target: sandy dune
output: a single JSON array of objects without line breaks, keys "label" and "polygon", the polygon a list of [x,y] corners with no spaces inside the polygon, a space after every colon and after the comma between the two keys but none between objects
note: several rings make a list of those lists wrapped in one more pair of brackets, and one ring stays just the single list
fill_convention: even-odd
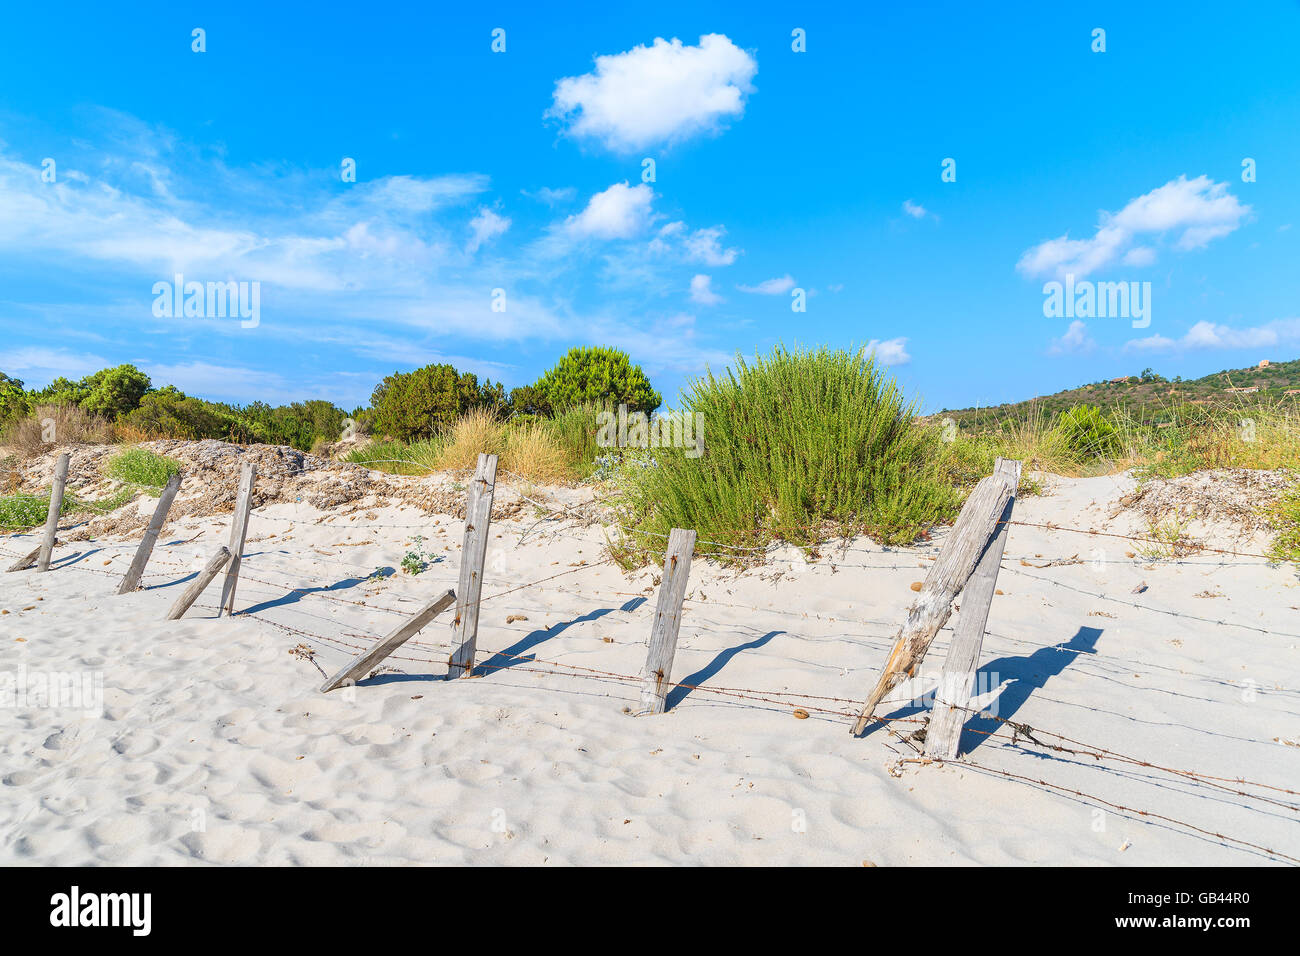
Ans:
[{"label": "sandy dune", "polygon": [[[682,682],[663,717],[632,717],[654,604],[656,568],[625,574],[603,560],[602,528],[520,514],[493,523],[479,641],[481,678],[444,682],[448,622],[440,618],[361,687],[322,696],[316,688],[352,655],[457,578],[462,523],[396,504],[345,514],[301,502],[268,504],[254,511],[234,618],[214,619],[219,583],[179,623],[160,620],[192,574],[226,538],[229,517],[189,515],[168,526],[138,594],[112,595],[134,551],[136,535],[68,543],[51,572],[0,575],[0,638],[6,675],[64,673],[102,682],[102,709],[41,706],[40,700],[7,700],[0,723],[0,864],[391,863],[1008,864],[1265,864],[1299,857],[1300,760],[1300,592],[1294,571],[1253,557],[1205,553],[1150,561],[1131,540],[1080,535],[1077,528],[1142,535],[1143,518],[1118,504],[1134,487],[1126,477],[1049,481],[1048,493],[1018,502],[1016,519],[1066,528],[1012,527],[980,666],[1002,717],[1172,768],[1281,787],[1230,785],[1034,746],[990,720],[965,735],[969,766],[904,763],[924,711],[901,696],[880,711],[904,719],[853,740],[850,714],[874,681],[941,534],[923,548],[885,549],[860,538],[808,561],[793,547],[742,573],[696,559],[673,677]],[[433,561],[423,574],[370,578],[377,568],[397,569],[418,535]],[[1200,527],[1209,544],[1261,552],[1262,538],[1229,539]],[[0,539],[5,556],[30,550],[27,536]],[[926,662],[938,671],[953,621]],[[495,598],[496,593],[554,575],[553,580]]]}]

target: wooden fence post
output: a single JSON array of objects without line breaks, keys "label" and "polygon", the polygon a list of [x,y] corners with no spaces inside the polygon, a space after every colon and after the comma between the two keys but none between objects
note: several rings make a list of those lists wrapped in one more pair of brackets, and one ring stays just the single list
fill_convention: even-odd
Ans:
[{"label": "wooden fence post", "polygon": [[985,629],[1008,534],[1008,523],[1011,519],[1021,471],[1021,461],[998,459],[994,472],[1005,476],[1013,489],[1013,497],[1007,501],[998,526],[963,591],[961,607],[953,639],[943,666],[926,733],[925,754],[940,759],[957,758],[962,729],[970,715],[967,708],[971,696]]},{"label": "wooden fence post", "polygon": [[880,702],[893,688],[914,675],[934,637],[951,615],[953,600],[974,571],[976,564],[984,552],[1014,491],[1008,475],[995,473],[982,479],[968,498],[938,558],[927,574],[919,596],[909,611],[881,677],[861,711],[851,731],[854,736],[861,734]]},{"label": "wooden fence post", "polygon": [[[27,554],[19,558],[7,569],[7,573],[17,572],[32,566],[36,561],[43,545],[39,545]],[[54,545],[58,545],[57,537],[54,542]]]},{"label": "wooden fence post", "polygon": [[45,572],[49,568],[56,535],[70,462],[70,454],[65,452],[58,457],[55,467],[50,503],[36,566],[37,572]]},{"label": "wooden fence post", "polygon": [[667,696],[671,687],[671,673],[692,557],[696,541],[696,531],[673,528],[668,539],[664,567],[642,680],[641,695],[642,713],[659,714],[665,711]]},{"label": "wooden fence post", "polygon": [[448,589],[388,635],[377,642],[368,650],[359,656],[326,681],[320,688],[321,692],[327,692],[350,682],[354,683],[401,646],[456,600],[455,591]]},{"label": "wooden fence post", "polygon": [[182,476],[178,473],[170,476],[138,548],[133,560],[116,593],[120,595],[136,590],[158,537],[164,524],[171,505],[178,491]]},{"label": "wooden fence post", "polygon": [[244,547],[252,501],[252,491],[256,475],[256,466],[251,462],[245,462],[242,466],[235,510],[233,514],[229,547],[231,556],[223,585],[221,605],[218,615],[223,611],[228,615],[232,614],[242,552]]},{"label": "wooden fence post", "polygon": [[498,461],[498,455],[480,453],[475,474],[467,493],[466,520],[457,596],[456,615],[452,625],[453,639],[448,664],[448,679],[467,677],[473,672],[483,572]]},{"label": "wooden fence post", "polygon": [[192,582],[180,596],[168,612],[163,620],[176,620],[182,617],[212,580],[233,556],[229,548],[222,546],[202,570],[196,580]]}]

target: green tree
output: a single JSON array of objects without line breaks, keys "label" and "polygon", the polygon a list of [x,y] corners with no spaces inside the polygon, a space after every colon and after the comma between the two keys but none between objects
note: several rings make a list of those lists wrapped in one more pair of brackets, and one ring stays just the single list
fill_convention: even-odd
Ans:
[{"label": "green tree", "polygon": [[399,372],[386,377],[374,390],[371,403],[374,410],[373,428],[376,433],[407,441],[428,437],[473,407],[488,403],[473,373],[460,373],[448,363],[426,366],[408,373]]},{"label": "green tree", "polygon": [[27,414],[29,408],[23,382],[0,371],[0,424],[23,417]]},{"label": "green tree", "polygon": [[661,396],[653,390],[648,378],[640,367],[633,364],[626,353],[610,347],[575,347],[563,356],[554,368],[547,371],[536,384],[553,410],[558,411],[586,402],[621,404],[625,403],[634,411],[653,412],[662,402]]}]

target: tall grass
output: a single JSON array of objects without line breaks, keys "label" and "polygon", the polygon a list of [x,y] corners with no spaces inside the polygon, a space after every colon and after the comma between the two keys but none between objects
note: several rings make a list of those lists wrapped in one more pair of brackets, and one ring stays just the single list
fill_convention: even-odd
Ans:
[{"label": "tall grass", "polygon": [[94,444],[110,443],[115,440],[114,427],[107,419],[86,412],[74,405],[38,405],[28,416],[9,423],[0,434],[0,444],[12,448],[26,459],[40,455],[56,445],[85,443]]},{"label": "tall grass", "polygon": [[701,416],[705,440],[704,455],[689,458],[682,449],[656,449],[652,466],[640,469],[624,490],[623,502],[628,518],[651,537],[637,539],[650,548],[653,537],[676,527],[697,529],[701,538],[735,545],[759,545],[778,537],[793,541],[815,540],[817,525],[839,525],[863,531],[886,543],[908,541],[955,514],[962,495],[943,472],[939,435],[914,423],[915,407],[866,351],[793,350],[777,347],[770,355],[738,360],[734,369],[693,382],[683,400],[683,410]]}]

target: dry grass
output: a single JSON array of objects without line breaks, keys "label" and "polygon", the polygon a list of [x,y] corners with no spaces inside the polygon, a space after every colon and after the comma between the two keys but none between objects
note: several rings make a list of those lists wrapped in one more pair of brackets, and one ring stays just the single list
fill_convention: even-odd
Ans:
[{"label": "dry grass", "polygon": [[442,447],[438,462],[438,468],[452,470],[472,470],[476,467],[479,454],[503,454],[506,444],[505,427],[492,410],[480,408],[472,410],[460,418],[446,430],[442,436]]},{"label": "dry grass", "polygon": [[573,477],[568,456],[552,428],[539,422],[509,429],[506,435],[505,453],[502,459],[502,468],[515,475],[540,483],[558,483]]},{"label": "dry grass", "polygon": [[115,442],[114,426],[105,419],[88,413],[73,405],[46,405],[36,407],[30,416],[11,423],[0,437],[0,443],[10,448],[26,459],[44,454],[56,445],[79,444],[104,444]]}]

